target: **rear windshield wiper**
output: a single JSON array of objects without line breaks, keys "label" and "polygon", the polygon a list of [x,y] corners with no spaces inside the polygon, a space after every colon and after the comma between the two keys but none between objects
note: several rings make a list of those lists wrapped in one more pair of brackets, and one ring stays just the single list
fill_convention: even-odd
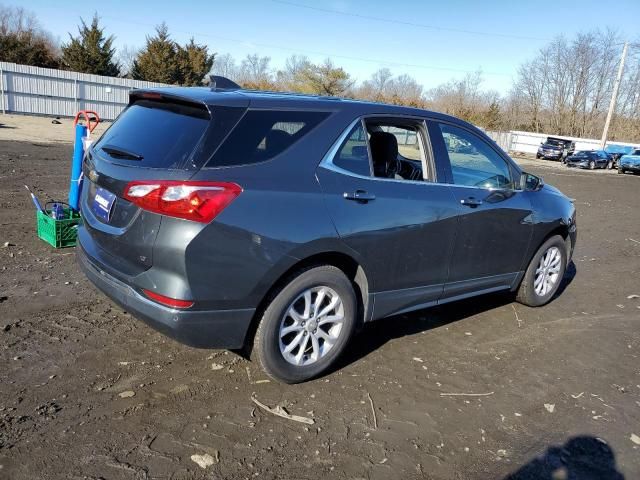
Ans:
[{"label": "rear windshield wiper", "polygon": [[115,158],[119,158],[139,161],[143,160],[143,156],[134,152],[129,151],[122,148],[109,145],[105,145],[100,147],[101,150],[105,152],[109,155]]}]

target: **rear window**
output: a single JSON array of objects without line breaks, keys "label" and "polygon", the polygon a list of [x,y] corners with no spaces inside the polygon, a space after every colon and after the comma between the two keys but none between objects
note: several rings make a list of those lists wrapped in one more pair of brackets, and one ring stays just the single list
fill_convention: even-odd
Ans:
[{"label": "rear window", "polygon": [[306,135],[330,114],[326,112],[258,110],[257,110],[249,110],[207,164],[208,167],[214,167],[251,164],[268,160],[283,152]]},{"label": "rear window", "polygon": [[181,167],[194,151],[202,138],[210,122],[209,114],[204,107],[200,107],[150,100],[140,100],[127,108],[104,134],[95,145],[94,150],[100,151],[101,156],[110,158],[113,162],[150,168],[164,168],[168,169]]}]

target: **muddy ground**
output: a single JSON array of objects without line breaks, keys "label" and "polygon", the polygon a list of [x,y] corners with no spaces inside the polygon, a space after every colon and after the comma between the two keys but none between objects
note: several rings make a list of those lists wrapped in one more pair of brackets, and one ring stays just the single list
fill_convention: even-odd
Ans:
[{"label": "muddy ground", "polygon": [[[640,251],[640,178],[606,171],[569,171],[552,162],[523,161],[527,168],[576,199],[580,240],[561,294],[549,305],[535,310],[512,302],[511,296],[497,295],[387,319],[369,326],[355,340],[336,372],[302,385],[286,386],[267,381],[257,366],[230,352],[190,349],[162,336],[121,310],[92,288],[76,266],[73,249],[54,250],[36,238],[34,212],[22,184],[29,183],[42,198],[65,198],[71,145],[9,141],[0,127],[0,247],[0,277],[0,479],[218,479],[419,478],[452,479],[537,478],[640,478],[640,297]],[[264,412],[251,401],[252,396],[270,407],[281,405],[291,413],[313,418],[314,425],[298,423]],[[198,454],[212,464],[204,469],[191,459]]]}]

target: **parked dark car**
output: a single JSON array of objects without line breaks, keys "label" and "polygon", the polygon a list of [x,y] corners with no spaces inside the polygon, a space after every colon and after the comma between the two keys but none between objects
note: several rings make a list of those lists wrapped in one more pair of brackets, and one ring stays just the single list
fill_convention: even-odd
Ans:
[{"label": "parked dark car", "polygon": [[640,149],[635,149],[634,151],[627,155],[621,157],[618,162],[618,173],[623,174],[627,172],[640,173]]},{"label": "parked dark car", "polygon": [[573,167],[586,168],[592,170],[597,168],[612,169],[614,161],[612,156],[603,150],[591,150],[587,151],[580,151],[569,157],[565,160],[565,164],[569,167]]},{"label": "parked dark car", "polygon": [[540,146],[537,151],[536,156],[537,159],[543,158],[544,159],[549,159],[562,161],[565,158],[573,154],[575,150],[575,142],[567,139],[552,137],[548,137]]},{"label": "parked dark car", "polygon": [[369,321],[495,291],[517,291],[517,300],[532,307],[549,303],[560,285],[576,241],[575,207],[567,197],[535,176],[523,172],[490,138],[468,123],[443,114],[398,106],[301,95],[200,88],[168,88],[132,91],[128,108],[88,151],[84,162],[81,206],[84,222],[79,231],[78,259],[85,273],[99,289],[140,319],[177,340],[196,347],[246,349],[270,375],[284,382],[300,382],[325,372],[344,351],[354,331]]}]

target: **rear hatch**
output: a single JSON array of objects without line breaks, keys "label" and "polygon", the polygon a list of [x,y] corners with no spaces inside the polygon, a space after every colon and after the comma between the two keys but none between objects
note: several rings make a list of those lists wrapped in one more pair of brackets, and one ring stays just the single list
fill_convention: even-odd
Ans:
[{"label": "rear hatch", "polygon": [[189,97],[180,96],[168,89],[156,91],[133,91],[129,105],[114,123],[88,151],[83,166],[84,176],[81,195],[81,207],[85,226],[80,232],[80,242],[87,252],[113,274],[136,275],[150,268],[153,263],[153,247],[162,222],[162,215],[141,208],[124,197],[130,183],[153,180],[170,181],[185,181],[193,177],[239,120],[246,109],[248,101],[238,97],[226,98],[224,94],[213,94],[220,105],[210,105],[200,98],[205,94],[199,90]]}]

